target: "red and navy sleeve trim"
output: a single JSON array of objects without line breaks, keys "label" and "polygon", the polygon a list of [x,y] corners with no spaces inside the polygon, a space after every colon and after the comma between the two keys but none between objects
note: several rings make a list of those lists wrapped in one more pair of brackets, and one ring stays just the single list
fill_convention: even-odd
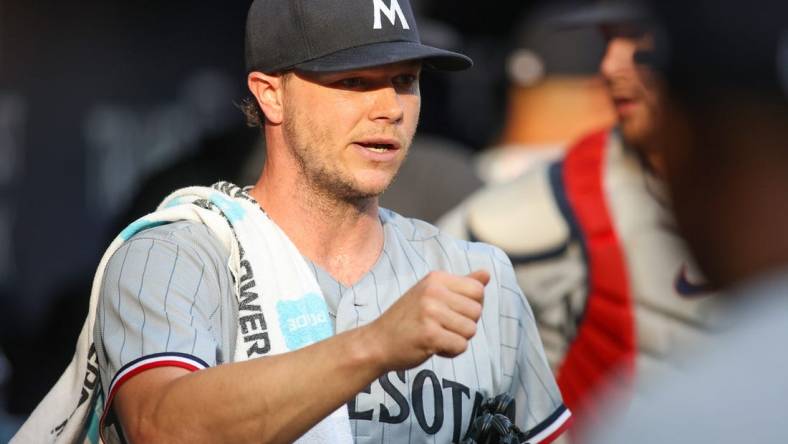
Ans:
[{"label": "red and navy sleeve trim", "polygon": [[103,429],[104,420],[106,418],[115,395],[120,387],[132,377],[150,369],[162,367],[178,367],[188,370],[192,372],[210,367],[206,362],[199,358],[188,354],[172,352],[164,352],[145,356],[132,361],[125,365],[116,373],[109,386],[108,391],[100,424],[100,430]]},{"label": "red and navy sleeve trim", "polygon": [[107,399],[105,405],[107,408],[111,403],[112,399],[120,386],[134,376],[147,370],[160,367],[179,367],[191,371],[195,371],[207,368],[209,365],[201,359],[194,356],[182,353],[168,352],[164,352],[145,356],[130,362],[122,367],[116,374],[109,386]]},{"label": "red and navy sleeve trim", "polygon": [[531,444],[547,444],[552,442],[568,429],[572,421],[572,416],[570,411],[562,404],[555,412],[539,424],[528,431],[525,435],[526,439],[525,442]]}]

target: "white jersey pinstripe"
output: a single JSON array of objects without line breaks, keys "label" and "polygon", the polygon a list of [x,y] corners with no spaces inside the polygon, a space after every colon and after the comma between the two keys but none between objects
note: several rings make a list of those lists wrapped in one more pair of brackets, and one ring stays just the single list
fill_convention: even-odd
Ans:
[{"label": "white jersey pinstripe", "polygon": [[[428,272],[439,269],[462,275],[476,268],[487,268],[493,276],[486,290],[484,312],[477,333],[466,352],[454,359],[433,357],[415,369],[384,375],[348,403],[356,443],[445,443],[461,439],[470,424],[472,414],[483,398],[508,391],[517,401],[517,425],[531,433],[532,442],[541,442],[569,420],[543,351],[532,313],[517,285],[510,262],[499,249],[482,244],[454,240],[428,224],[381,209],[385,238],[383,253],[369,272],[352,287],[345,287],[310,261],[324,295],[338,333],[371,322]],[[203,226],[189,222],[180,222],[140,232],[119,249],[108,265],[102,291],[96,333],[102,383],[105,392],[131,368],[171,365],[191,361],[193,370],[225,363],[233,355],[238,305],[232,291],[231,276],[224,265],[228,254]]]}]

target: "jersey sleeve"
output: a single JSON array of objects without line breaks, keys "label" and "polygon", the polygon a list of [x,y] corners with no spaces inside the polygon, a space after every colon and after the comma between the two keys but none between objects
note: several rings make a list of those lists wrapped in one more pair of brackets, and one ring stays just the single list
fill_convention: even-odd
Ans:
[{"label": "jersey sleeve", "polygon": [[102,284],[94,333],[98,353],[101,381],[108,407],[119,387],[130,378],[148,369],[165,366],[178,367],[193,371],[220,364],[228,354],[227,322],[233,322],[227,312],[226,302],[233,299],[226,296],[231,287],[219,244],[204,226],[195,223],[179,222],[144,231],[131,238],[114,253],[107,266]]},{"label": "jersey sleeve", "polygon": [[496,260],[502,265],[498,281],[501,307],[501,357],[504,386],[508,385],[508,392],[516,401],[516,425],[525,432],[529,443],[549,443],[561,435],[570,425],[571,414],[564,404],[553,374],[549,367],[537,329],[533,313],[525,297],[519,288],[510,261],[502,251],[496,248]]}]

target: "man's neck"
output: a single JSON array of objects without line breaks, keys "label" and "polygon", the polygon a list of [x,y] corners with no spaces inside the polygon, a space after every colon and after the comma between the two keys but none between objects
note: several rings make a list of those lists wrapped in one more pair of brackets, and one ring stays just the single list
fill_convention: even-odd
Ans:
[{"label": "man's neck", "polygon": [[355,283],[374,265],[383,248],[383,229],[378,214],[378,198],[371,198],[363,202],[345,202],[313,189],[302,176],[289,174],[284,177],[274,177],[275,168],[266,168],[251,193],[267,213],[287,235],[302,254],[324,269],[342,284],[348,286]]},{"label": "man's neck", "polygon": [[644,140],[635,141],[623,139],[625,147],[635,153],[641,160],[646,170],[655,177],[661,180],[665,180],[665,175],[664,154],[662,148],[658,146],[657,142],[654,137],[644,138]]}]

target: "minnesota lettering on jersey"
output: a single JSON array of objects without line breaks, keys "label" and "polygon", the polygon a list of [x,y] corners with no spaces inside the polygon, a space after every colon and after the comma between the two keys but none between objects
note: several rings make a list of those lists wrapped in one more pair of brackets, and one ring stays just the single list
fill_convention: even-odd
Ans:
[{"label": "minnesota lettering on jersey", "polygon": [[[392,411],[385,405],[381,403],[376,407],[359,411],[357,399],[353,398],[348,404],[349,416],[351,420],[373,421],[376,417],[380,423],[396,424],[404,423],[412,414],[425,434],[434,435],[442,428],[447,421],[451,421],[453,433],[452,442],[460,442],[472,421],[471,419],[463,431],[463,416],[464,408],[472,404],[470,419],[475,417],[484,399],[483,394],[475,391],[472,402],[470,388],[464,384],[444,378],[440,379],[432,370],[425,369],[418,372],[414,378],[409,397],[397,388],[391,378],[396,377],[400,383],[406,383],[406,375],[404,371],[391,372],[383,375],[374,382],[396,403],[398,410]],[[444,409],[444,397],[451,397],[451,407],[450,418],[447,418]],[[425,390],[432,390],[432,405],[425,405]],[[372,384],[361,391],[359,395],[372,393]],[[429,379],[431,388],[424,386]]]}]

